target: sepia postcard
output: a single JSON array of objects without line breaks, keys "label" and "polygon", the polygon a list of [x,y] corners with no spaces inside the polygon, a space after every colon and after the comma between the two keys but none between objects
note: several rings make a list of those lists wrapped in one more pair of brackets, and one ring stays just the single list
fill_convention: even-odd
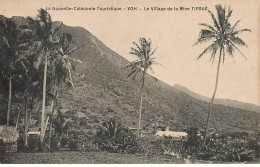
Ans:
[{"label": "sepia postcard", "polygon": [[260,0],[148,0],[0,0],[0,164],[260,164],[260,7]]}]

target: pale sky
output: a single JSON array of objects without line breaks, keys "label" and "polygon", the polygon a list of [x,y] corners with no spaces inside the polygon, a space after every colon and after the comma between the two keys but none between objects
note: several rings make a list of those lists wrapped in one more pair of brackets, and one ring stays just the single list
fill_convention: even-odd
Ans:
[{"label": "pale sky", "polygon": [[[234,11],[230,20],[232,25],[240,18],[239,28],[250,28],[252,32],[241,33],[239,36],[247,43],[248,47],[243,47],[239,49],[248,57],[247,62],[239,53],[235,53],[235,61],[231,57],[227,56],[224,64],[221,65],[218,90],[215,98],[226,98],[260,105],[260,97],[259,78],[260,74],[259,65],[260,65],[259,46],[259,0],[228,0],[224,1],[216,0],[162,0],[158,1],[154,0],[100,0],[97,2],[93,0],[35,0],[31,1],[27,0],[0,0],[0,13],[8,17],[15,16],[31,16],[35,17],[39,8],[54,7],[117,7],[126,8],[122,11],[66,11],[48,10],[54,21],[63,21],[64,24],[71,26],[79,26],[84,27],[111,49],[129,60],[133,60],[136,58],[129,53],[133,41],[137,41],[139,37],[143,37],[150,38],[153,42],[152,44],[154,48],[158,47],[156,54],[157,60],[162,66],[157,65],[153,66],[154,72],[154,76],[170,85],[178,84],[186,87],[191,90],[204,96],[211,97],[213,92],[215,82],[217,61],[212,65],[209,61],[209,55],[204,55],[204,57],[197,62],[196,58],[209,43],[192,47],[198,37],[199,32],[202,27],[197,23],[212,23],[210,16],[206,11],[167,11],[144,11],[144,7],[148,8],[155,7],[161,7],[165,8],[170,7],[184,7],[188,8],[195,7],[207,7],[215,13],[214,4],[230,5]],[[138,7],[138,11],[128,11],[127,7]]]}]

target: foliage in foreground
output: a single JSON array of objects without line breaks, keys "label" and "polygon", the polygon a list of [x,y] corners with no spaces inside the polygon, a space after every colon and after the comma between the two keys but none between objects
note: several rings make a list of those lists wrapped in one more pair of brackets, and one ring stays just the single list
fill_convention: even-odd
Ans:
[{"label": "foliage in foreground", "polygon": [[179,158],[186,158],[199,160],[210,161],[235,162],[252,161],[259,158],[260,148],[258,141],[257,136],[251,136],[245,132],[237,133],[239,132],[226,134],[213,134],[209,136],[204,147],[203,144],[203,135],[198,133],[196,128],[191,128],[187,131],[188,133],[188,138],[186,139],[175,140],[174,138],[170,137],[166,137],[155,140],[145,141],[144,139],[141,143],[139,149],[142,153],[150,155],[159,155],[159,156],[167,154],[172,156],[176,156]]},{"label": "foliage in foreground", "polygon": [[121,152],[130,153],[135,153],[137,150],[137,141],[134,134],[127,128],[122,126],[120,123],[116,123],[115,120],[112,119],[108,121],[103,123],[102,122],[102,126],[96,134],[95,136],[94,143],[97,144],[98,148],[104,151],[113,152],[117,152],[117,153]]},{"label": "foliage in foreground", "polygon": [[4,126],[0,126],[0,139],[2,139],[4,143],[15,143],[17,140],[19,136],[19,135],[15,127]]}]

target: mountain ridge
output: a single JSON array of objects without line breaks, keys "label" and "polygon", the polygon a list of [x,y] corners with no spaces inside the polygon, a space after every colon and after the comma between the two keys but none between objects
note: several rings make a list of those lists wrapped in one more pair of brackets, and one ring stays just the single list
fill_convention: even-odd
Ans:
[{"label": "mountain ridge", "polygon": [[[214,98],[214,104],[218,104],[226,106],[235,107],[233,108],[238,108],[250,111],[254,111],[260,113],[260,106],[251,103],[247,103],[231,99]],[[184,92],[184,93],[188,94],[193,97],[206,102],[210,102],[211,98],[207,97],[195,92],[188,89],[188,88],[178,84],[174,84],[173,87],[174,88]]]}]

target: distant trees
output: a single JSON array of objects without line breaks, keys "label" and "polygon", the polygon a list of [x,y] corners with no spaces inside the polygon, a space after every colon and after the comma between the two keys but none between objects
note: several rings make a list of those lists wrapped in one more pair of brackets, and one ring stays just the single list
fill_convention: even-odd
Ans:
[{"label": "distant trees", "polygon": [[146,74],[149,69],[153,72],[152,68],[151,66],[156,63],[154,57],[152,57],[154,54],[156,50],[156,49],[152,51],[151,45],[152,41],[150,40],[146,40],[146,38],[140,38],[139,41],[139,45],[135,42],[133,42],[133,43],[135,47],[132,47],[131,50],[130,54],[137,56],[138,59],[128,64],[126,67],[128,67],[132,70],[131,71],[127,77],[132,77],[132,80],[134,80],[139,72],[142,76],[141,77],[140,83],[141,87],[141,94],[140,103],[139,114],[138,123],[137,138],[140,138],[141,121],[142,113],[143,93],[144,89],[145,81]]},{"label": "distant trees", "polygon": [[240,21],[240,20],[236,21],[236,22],[232,27],[230,23],[230,18],[232,14],[233,10],[230,9],[230,6],[227,11],[226,8],[221,6],[222,5],[216,5],[215,7],[217,11],[217,17],[209,10],[209,14],[210,14],[214,24],[212,25],[204,23],[202,23],[198,24],[204,27],[200,32],[199,37],[194,45],[203,43],[212,40],[214,41],[199,55],[197,59],[199,59],[205,54],[209,52],[210,52],[211,56],[210,59],[214,64],[215,57],[217,53],[218,49],[219,50],[217,70],[215,87],[210,103],[210,108],[208,113],[206,125],[205,130],[204,145],[207,137],[210,118],[212,112],[213,106],[213,102],[216,94],[218,83],[219,72],[221,61],[224,63],[226,53],[233,58],[234,58],[234,50],[238,51],[246,60],[246,56],[239,50],[237,46],[246,46],[246,44],[242,39],[238,37],[238,33],[251,30],[247,29],[248,28],[237,30],[237,26]]}]

